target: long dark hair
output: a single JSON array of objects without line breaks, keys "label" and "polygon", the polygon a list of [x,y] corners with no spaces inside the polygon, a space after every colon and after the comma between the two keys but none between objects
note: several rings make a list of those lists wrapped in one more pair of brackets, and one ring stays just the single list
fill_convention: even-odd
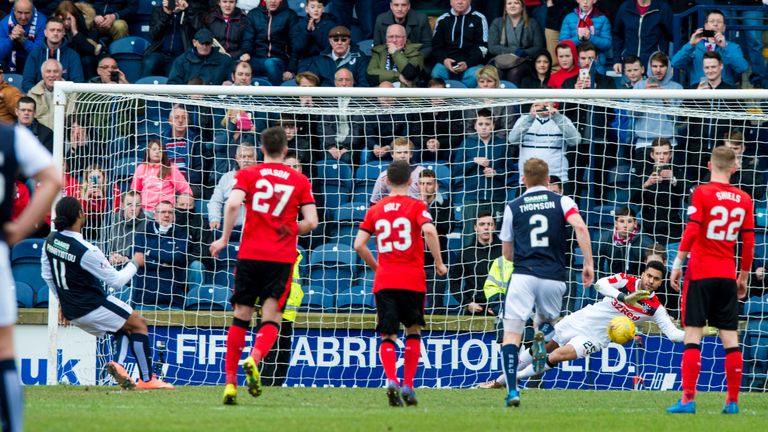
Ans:
[{"label": "long dark hair", "polygon": [[161,140],[157,139],[150,139],[145,150],[145,163],[152,163],[150,160],[150,148],[155,144],[160,145],[161,153],[161,166],[159,178],[164,180],[169,174],[170,176],[171,166],[170,161],[169,161],[165,147]]},{"label": "long dark hair", "polygon": [[72,196],[68,196],[60,199],[56,205],[55,210],[56,216],[53,222],[57,231],[63,231],[73,226],[77,221],[82,211],[82,207],[78,199]]}]

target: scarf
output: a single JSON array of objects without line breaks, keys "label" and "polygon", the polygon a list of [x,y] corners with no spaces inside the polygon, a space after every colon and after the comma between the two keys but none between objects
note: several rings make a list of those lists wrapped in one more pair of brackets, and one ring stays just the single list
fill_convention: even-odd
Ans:
[{"label": "scarf", "polygon": [[595,35],[595,27],[593,22],[591,18],[594,8],[589,11],[585,13],[580,10],[580,8],[576,8],[575,12],[579,18],[577,28],[585,28],[589,29],[591,35]]},{"label": "scarf", "polygon": [[[36,37],[37,29],[37,24],[39,15],[37,9],[33,8],[32,18],[29,25],[29,29],[27,32],[27,38],[31,41],[35,41]],[[14,73],[18,72],[16,63],[17,55],[17,50],[13,49],[11,52],[11,60],[8,66],[8,73]],[[11,12],[8,16],[7,24],[8,26],[8,32],[10,33],[13,28],[18,24],[15,20],[13,13]]]},{"label": "scarf", "polygon": [[624,246],[630,243],[639,232],[638,226],[636,226],[634,230],[629,235],[625,240],[617,234],[619,233],[614,229],[613,236],[613,242],[614,246]]}]

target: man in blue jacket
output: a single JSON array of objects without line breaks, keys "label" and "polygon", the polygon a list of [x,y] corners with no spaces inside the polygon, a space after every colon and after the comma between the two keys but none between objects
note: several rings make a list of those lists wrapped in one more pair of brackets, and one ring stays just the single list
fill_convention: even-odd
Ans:
[{"label": "man in blue jacket", "polygon": [[204,28],[197,31],[193,39],[193,48],[185,52],[174,61],[167,84],[186,84],[192,78],[199,77],[205,85],[220,85],[229,78],[232,67],[232,59],[228,56],[212,49],[213,36],[209,29]]},{"label": "man in blue jacket", "polygon": [[161,201],[154,210],[154,222],[148,223],[145,232],[136,236],[134,253],[142,257],[145,265],[137,274],[134,285],[133,301],[137,305],[153,306],[162,309],[183,309],[186,291],[187,246],[187,233],[183,227],[175,225],[175,213],[174,206],[168,201]]},{"label": "man in blue jacket", "polygon": [[297,59],[292,54],[292,41],[300,29],[298,15],[282,0],[265,0],[259,7],[251,10],[247,16],[247,23],[243,39],[243,53],[239,59],[250,62],[255,76],[266,76],[273,85],[279,85],[286,80],[293,79],[297,64]]},{"label": "man in blue jacket", "polygon": [[669,43],[672,39],[672,23],[673,13],[669,4],[661,0],[627,0],[619,8],[612,28],[613,34],[613,68],[616,73],[622,74],[622,60],[625,56],[634,55],[640,58],[642,64],[646,64],[653,53],[660,51],[668,54]]},{"label": "man in blue jacket", "polygon": [[43,33],[47,20],[44,14],[39,12],[33,5],[32,0],[17,0],[14,4],[13,10],[0,21],[0,60],[6,67],[5,73],[19,73],[23,72],[26,60],[30,53],[44,42],[44,37]]},{"label": "man in blue jacket", "polygon": [[46,23],[45,32],[45,42],[40,46],[35,48],[30,54],[26,62],[23,75],[22,86],[22,91],[27,92],[39,82],[42,78],[41,66],[47,60],[52,58],[58,60],[62,67],[62,76],[65,81],[84,82],[84,76],[79,56],[75,51],[68,47],[65,37],[65,30],[63,22],[57,18],[52,18]]},{"label": "man in blue jacket", "polygon": [[320,77],[320,86],[330,87],[335,85],[336,72],[343,68],[350,71],[354,78],[354,87],[368,87],[367,76],[367,70],[369,62],[369,58],[358,50],[357,46],[351,46],[351,31],[345,26],[336,26],[329,33],[329,37],[331,48],[316,56],[304,61],[299,67],[299,71],[309,71]]}]

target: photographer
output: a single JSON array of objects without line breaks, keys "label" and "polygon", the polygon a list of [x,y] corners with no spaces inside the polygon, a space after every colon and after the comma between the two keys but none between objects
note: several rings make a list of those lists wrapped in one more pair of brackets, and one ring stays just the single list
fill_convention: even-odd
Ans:
[{"label": "photographer", "polygon": [[93,78],[88,82],[92,83],[115,84],[128,84],[128,82],[125,75],[118,67],[117,61],[110,57],[104,57],[99,61],[97,69],[97,76]]}]

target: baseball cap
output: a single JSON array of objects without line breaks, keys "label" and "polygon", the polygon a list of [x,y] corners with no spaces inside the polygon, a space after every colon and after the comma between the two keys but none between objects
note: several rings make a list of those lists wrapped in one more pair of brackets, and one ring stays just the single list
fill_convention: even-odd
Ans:
[{"label": "baseball cap", "polygon": [[204,28],[199,30],[195,33],[194,38],[196,40],[200,43],[207,44],[209,44],[213,42],[213,36],[209,29]]}]

